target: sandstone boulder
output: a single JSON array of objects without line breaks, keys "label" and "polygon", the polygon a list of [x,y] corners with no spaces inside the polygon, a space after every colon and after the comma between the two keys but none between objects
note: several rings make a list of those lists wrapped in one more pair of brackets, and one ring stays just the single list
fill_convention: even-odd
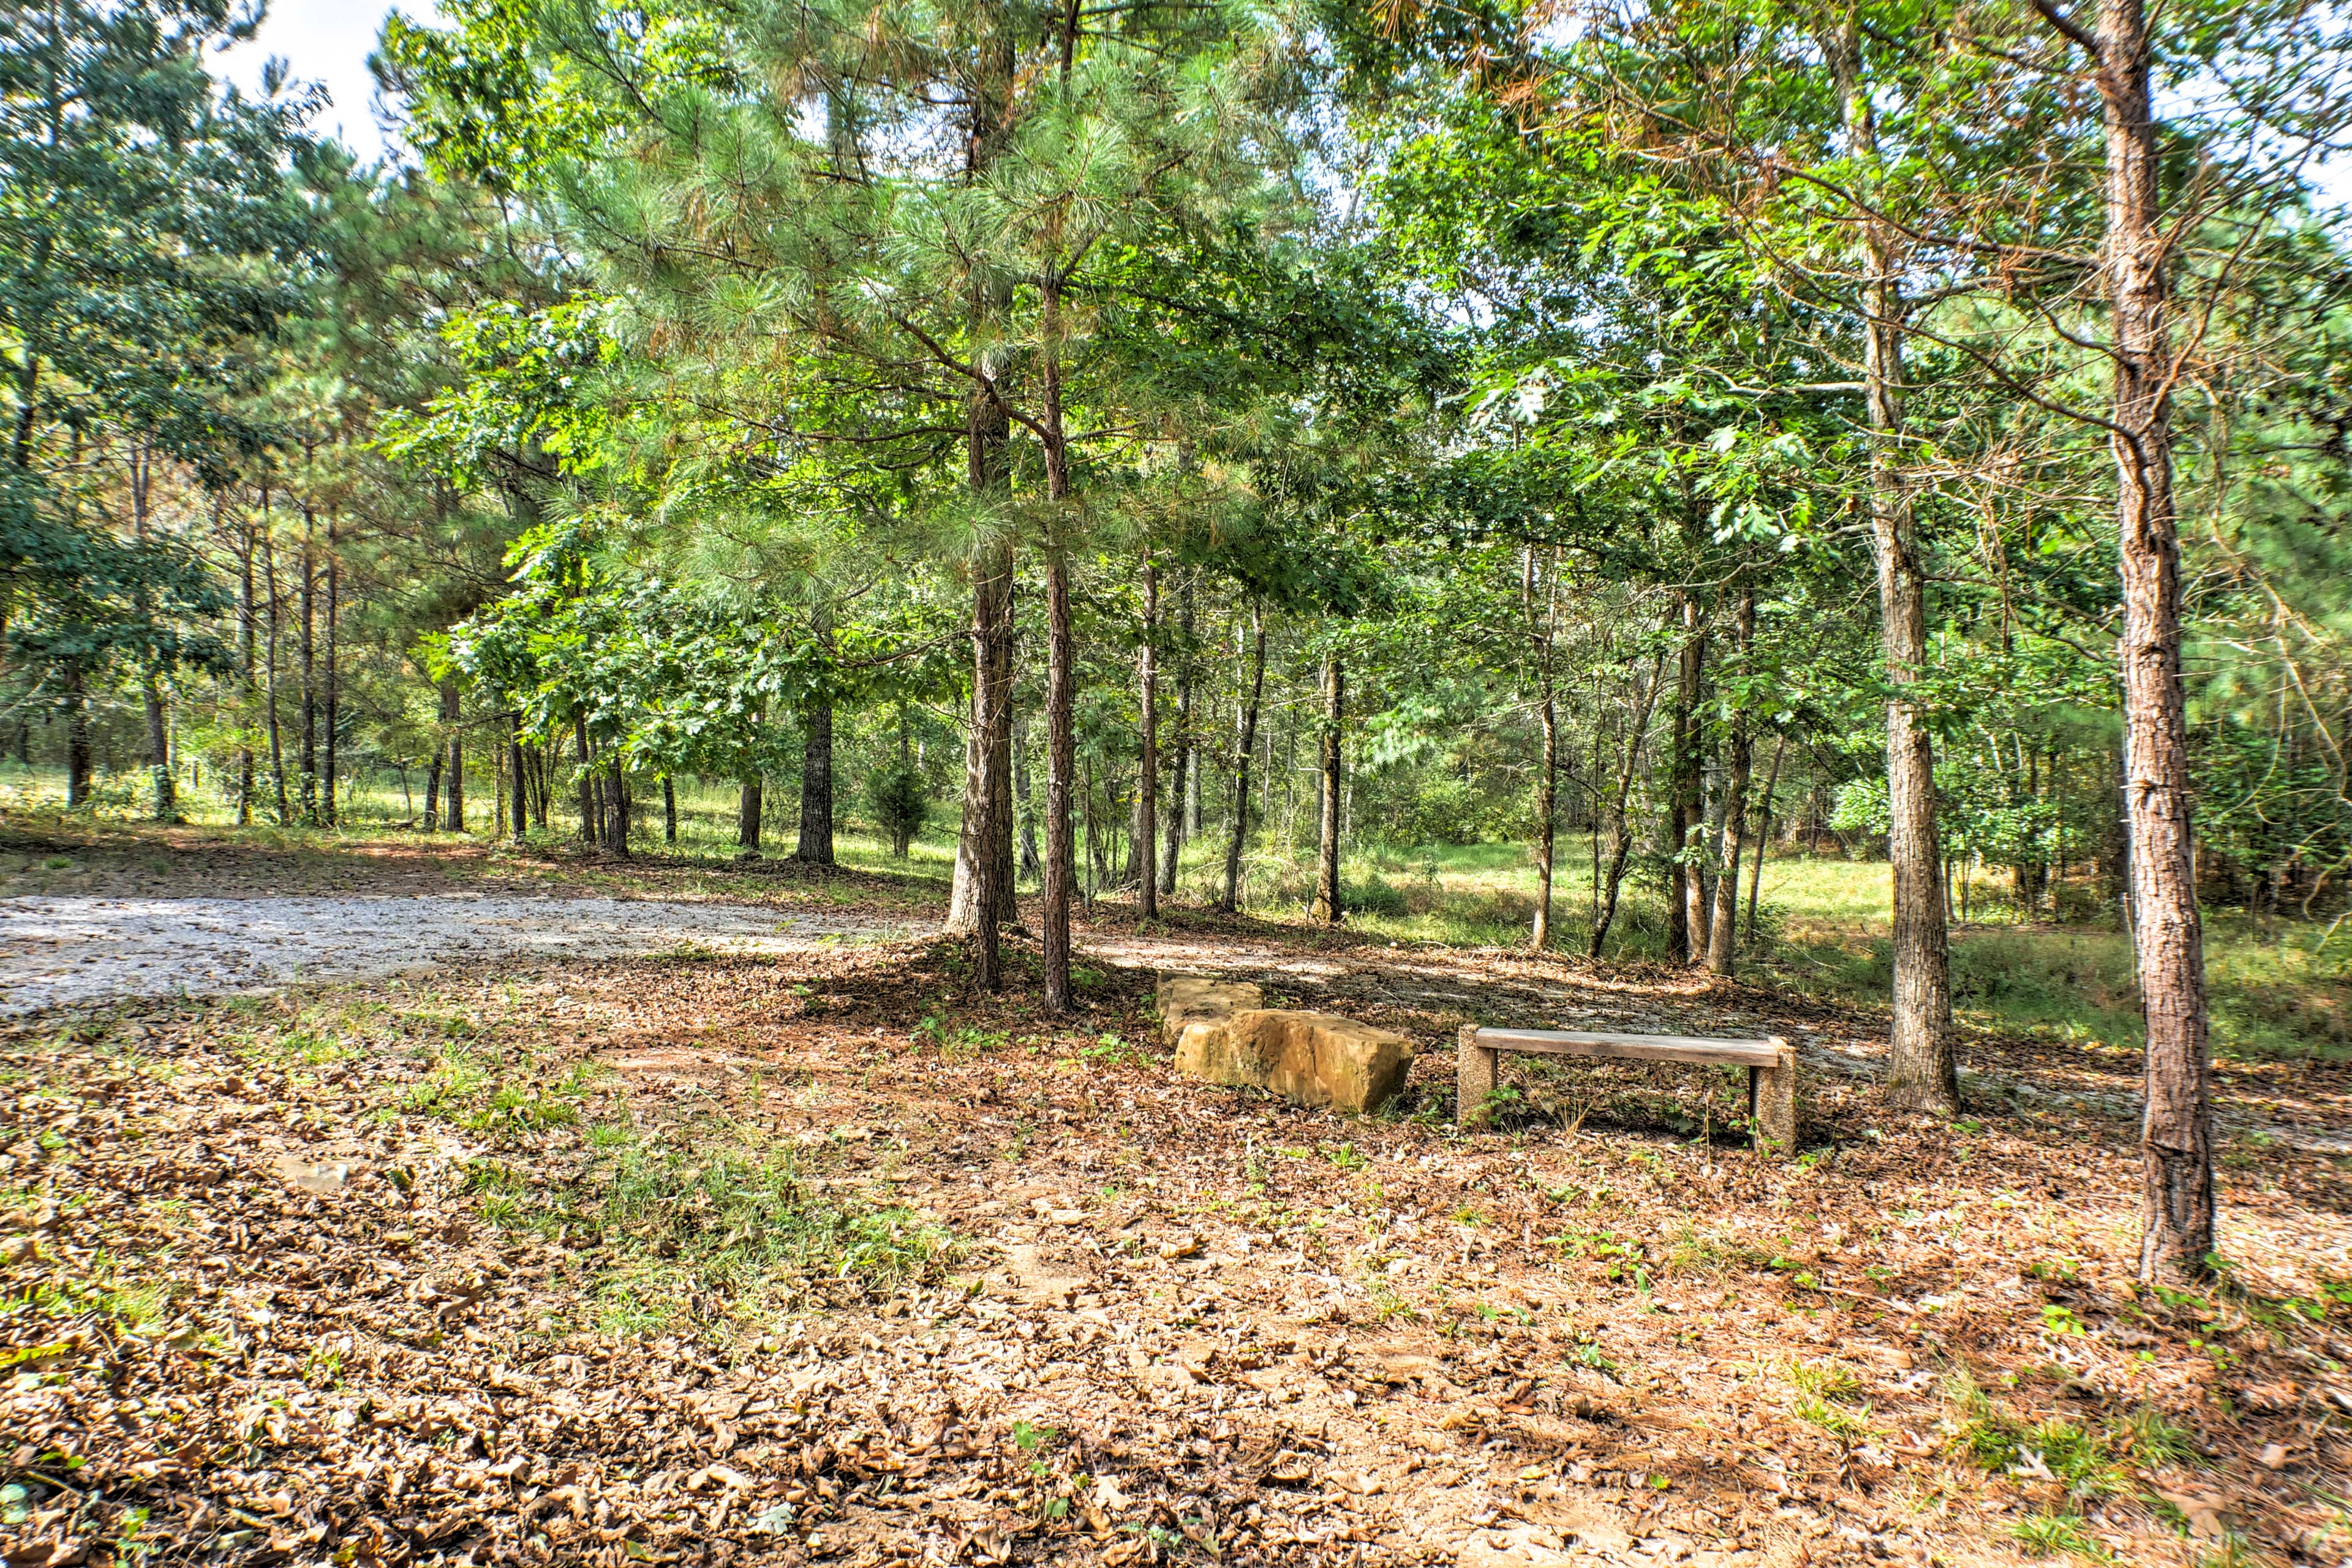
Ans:
[{"label": "sandstone boulder", "polygon": [[1163,1043],[1181,1054],[1187,1031],[1198,1026],[1221,1029],[1235,1013],[1263,1006],[1261,987],[1252,983],[1217,980],[1191,975],[1170,974],[1160,977],[1157,997]]},{"label": "sandstone boulder", "polygon": [[1215,1006],[1228,999],[1255,1000],[1255,986],[1233,986],[1230,993],[1188,992],[1191,1009],[1178,1016],[1175,998],[1163,984],[1162,1015],[1182,1073],[1228,1086],[1262,1088],[1301,1105],[1361,1113],[1376,1110],[1402,1089],[1416,1049],[1408,1037],[1332,1014],[1247,1006],[1219,1015]]}]

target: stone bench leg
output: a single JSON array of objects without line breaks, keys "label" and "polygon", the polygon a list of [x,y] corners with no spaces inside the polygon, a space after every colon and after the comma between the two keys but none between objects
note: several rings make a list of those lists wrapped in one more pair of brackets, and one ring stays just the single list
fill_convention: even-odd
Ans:
[{"label": "stone bench leg", "polygon": [[1459,1033],[1457,1051],[1457,1123],[1467,1128],[1484,1111],[1489,1098],[1496,1087],[1499,1051],[1476,1044],[1476,1026],[1464,1026]]},{"label": "stone bench leg", "polygon": [[1759,1148],[1767,1146],[1783,1156],[1795,1152],[1798,1129],[1795,1051],[1788,1042],[1774,1037],[1774,1043],[1782,1048],[1780,1066],[1749,1068],[1749,1110],[1755,1122]]}]

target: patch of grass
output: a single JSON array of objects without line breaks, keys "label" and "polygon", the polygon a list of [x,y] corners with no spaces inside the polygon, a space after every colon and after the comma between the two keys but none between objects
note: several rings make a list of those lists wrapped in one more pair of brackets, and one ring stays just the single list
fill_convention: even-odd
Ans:
[{"label": "patch of grass", "polygon": [[1847,1404],[1860,1404],[1864,1397],[1864,1390],[1859,1379],[1850,1367],[1833,1361],[1792,1363],[1788,1370],[1789,1382],[1801,1393],[1823,1400]]},{"label": "patch of grass", "polygon": [[2088,1523],[2077,1515],[2055,1514],[2032,1517],[2011,1522],[2007,1532],[2028,1554],[2038,1557],[2070,1554],[2102,1563],[2110,1560],[2110,1554],[2091,1532]]},{"label": "patch of grass", "polygon": [[[2096,1432],[2059,1416],[2032,1425],[2003,1408],[1966,1378],[1957,1378],[1950,1392],[1964,1415],[1952,1441],[1961,1456],[1987,1471],[2059,1480],[2076,1496],[2101,1496],[2122,1489],[2130,1477],[2124,1455],[2136,1450],[2139,1429],[2126,1422]],[[2178,1429],[2159,1426],[2167,1442],[2177,1439]]]},{"label": "patch of grass", "polygon": [[449,1046],[437,1052],[431,1072],[402,1096],[398,1105],[403,1111],[448,1121],[477,1133],[533,1134],[576,1124],[581,1120],[580,1104],[591,1081],[603,1075],[603,1068],[588,1063],[576,1064],[561,1080],[545,1087],[528,1079],[501,1079],[476,1054],[463,1046]]},{"label": "patch of grass", "polygon": [[1869,1429],[1862,1415],[1854,1410],[1818,1398],[1808,1397],[1798,1400],[1790,1409],[1792,1415],[1848,1443],[1859,1442],[1869,1435]]}]

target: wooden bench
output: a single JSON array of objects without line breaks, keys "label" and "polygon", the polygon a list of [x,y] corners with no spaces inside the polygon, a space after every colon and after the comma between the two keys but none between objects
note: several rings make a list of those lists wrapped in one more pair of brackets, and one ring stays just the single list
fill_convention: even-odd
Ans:
[{"label": "wooden bench", "polygon": [[1466,1126],[1484,1108],[1496,1086],[1500,1056],[1511,1052],[1622,1059],[1746,1066],[1748,1069],[1748,1109],[1756,1122],[1759,1148],[1768,1144],[1783,1152],[1794,1152],[1797,1132],[1796,1053],[1792,1044],[1779,1037],[1747,1039],[1466,1026],[1460,1031],[1457,1061],[1457,1121]]}]

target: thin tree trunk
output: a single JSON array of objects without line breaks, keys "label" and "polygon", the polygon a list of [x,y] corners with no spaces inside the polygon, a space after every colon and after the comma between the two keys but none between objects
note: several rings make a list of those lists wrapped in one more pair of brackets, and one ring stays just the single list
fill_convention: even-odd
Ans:
[{"label": "thin tree trunk", "polygon": [[[1069,907],[1073,882],[1071,808],[1075,773],[1075,651],[1067,563],[1056,542],[1049,540],[1048,590],[1048,834],[1043,918],[1042,960],[1045,1011],[1062,1014],[1071,1008]],[[1040,287],[1040,363],[1042,428],[1047,498],[1056,527],[1070,500],[1071,488],[1065,431],[1060,344],[1062,278],[1048,270]]]},{"label": "thin tree trunk", "polygon": [[521,714],[518,711],[509,714],[509,728],[508,750],[510,773],[513,778],[513,793],[510,804],[510,822],[512,837],[517,843],[522,842],[528,834],[528,783]]},{"label": "thin tree trunk", "polygon": [[763,805],[763,779],[754,773],[740,779],[739,796],[739,818],[737,835],[738,858],[759,858],[761,850]]},{"label": "thin tree trunk", "polygon": [[154,796],[154,819],[160,823],[177,823],[180,819],[165,709],[158,672],[151,666],[143,671],[142,680],[149,766]]},{"label": "thin tree trunk", "polygon": [[265,523],[262,543],[265,583],[268,597],[267,654],[268,665],[268,729],[270,766],[278,826],[290,826],[291,820],[285,780],[278,686],[280,599],[275,571],[274,540],[267,525],[268,511],[268,492],[266,484],[262,491]]},{"label": "thin tree trunk", "polygon": [[1027,744],[1016,742],[1013,753],[1013,805],[1020,816],[1021,856],[1019,875],[1031,880],[1042,882],[1042,860],[1037,841],[1035,814],[1031,805],[1031,787]]},{"label": "thin tree trunk", "polygon": [[1325,703],[1319,739],[1318,865],[1317,891],[1309,918],[1327,924],[1337,926],[1344,921],[1340,880],[1340,816],[1343,761],[1342,743],[1345,695],[1345,673],[1336,652],[1329,652],[1324,661],[1322,683]]},{"label": "thin tree trunk", "polygon": [[1145,550],[1142,567],[1143,635],[1139,658],[1139,694],[1140,730],[1140,759],[1131,834],[1131,857],[1137,868],[1138,914],[1143,920],[1155,920],[1158,912],[1158,691],[1157,643],[1159,614],[1159,587],[1157,567],[1151,552]]},{"label": "thin tree trunk", "polygon": [[462,734],[457,727],[461,717],[459,695],[453,683],[443,688],[441,710],[444,722],[449,727],[448,759],[446,773],[447,806],[445,824],[446,830],[455,833],[465,832],[464,754]]},{"label": "thin tree trunk", "polygon": [[[1870,517],[1879,584],[1884,650],[1889,686],[1887,732],[1894,976],[1888,1096],[1898,1106],[1949,1116],[1959,1109],[1931,736],[1910,692],[1926,661],[1925,573],[1918,555],[1915,512],[1899,457],[1905,432],[1901,266],[1893,236],[1874,222],[1864,230],[1870,278],[1865,292],[1864,378],[1868,417],[1872,431]],[[1851,18],[1832,54],[1850,143],[1865,160],[1876,157],[1874,118],[1863,76],[1860,33]]]},{"label": "thin tree trunk", "polygon": [[307,496],[301,503],[303,524],[298,594],[299,680],[298,813],[305,826],[319,826],[317,727],[319,712],[315,631],[316,562],[314,546],[315,513]]},{"label": "thin tree trunk", "polygon": [[1049,562],[1047,572],[1048,626],[1046,837],[1043,901],[1044,1007],[1049,1013],[1067,1012],[1071,1005],[1069,969],[1069,908],[1073,889],[1072,798],[1076,761],[1073,721],[1075,689],[1074,654],[1067,568],[1058,556]]},{"label": "thin tree trunk", "polygon": [[88,717],[86,675],[79,658],[65,661],[64,679],[68,731],[67,747],[67,808],[79,809],[89,802],[92,767],[92,754]]},{"label": "thin tree trunk", "polygon": [[608,774],[608,826],[607,841],[614,857],[625,860],[631,858],[631,842],[630,804],[625,773],[620,749],[616,746],[612,752]]},{"label": "thin tree trunk", "polygon": [[1263,604],[1252,602],[1253,630],[1249,683],[1246,694],[1237,707],[1232,823],[1225,860],[1223,879],[1218,909],[1228,915],[1236,912],[1241,870],[1248,827],[1251,765],[1256,744],[1265,667],[1265,627]]},{"label": "thin tree trunk", "polygon": [[[971,726],[967,737],[963,811],[945,930],[973,933],[976,979],[982,989],[993,991],[1002,985],[998,926],[1013,915],[1014,889],[1009,871],[1012,822],[1011,777],[1013,559],[1010,546],[996,545],[975,557],[972,623],[973,668]],[[974,437],[972,488],[987,488],[990,456]],[[982,919],[983,909],[994,911],[992,919]]]},{"label": "thin tree trunk", "polygon": [[1759,803],[1760,810],[1753,868],[1748,880],[1745,938],[1752,945],[1757,939],[1759,901],[1761,878],[1773,822],[1773,804],[1786,748],[1786,732],[1777,735],[1772,762]]},{"label": "thin tree trunk", "polygon": [[1703,914],[1704,889],[1691,857],[1692,837],[1703,821],[1701,760],[1703,721],[1698,710],[1705,657],[1704,632],[1697,595],[1683,589],[1677,595],[1682,634],[1678,658],[1678,679],[1672,718],[1672,754],[1669,766],[1668,852],[1673,858],[1670,885],[1668,945],[1674,962],[1699,962],[1706,929]]},{"label": "thin tree trunk", "polygon": [[678,842],[677,816],[674,777],[665,773],[661,779],[664,812],[665,845],[674,850]]},{"label": "thin tree trunk", "polygon": [[593,847],[598,845],[602,827],[593,763],[593,758],[583,715],[575,713],[573,728],[574,741],[580,754],[577,777],[578,805],[581,840],[585,847]]},{"label": "thin tree trunk", "polygon": [[324,627],[325,658],[324,751],[322,775],[325,826],[335,827],[339,821],[338,790],[339,773],[340,675],[339,652],[340,573],[337,525],[331,513],[327,529],[326,614]]},{"label": "thin tree trunk", "polygon": [[2125,621],[2120,647],[2125,721],[2125,816],[2128,826],[2131,915],[2146,1028],[2146,1106],[2142,1131],[2145,1223],[2139,1273],[2149,1282],[2195,1283],[2211,1278],[2216,1246],[2208,1023],[2181,657],[2179,555],[2174,498],[2169,389],[2174,374],[2168,250],[2158,184],[2158,140],[2153,118],[2149,45],[2142,0],[2101,0],[2094,53],[2105,120],[2105,229],[2103,259],[2114,322],[2114,407],[2110,444],[2117,468],[2117,525]]},{"label": "thin tree trunk", "polygon": [[798,838],[793,859],[802,864],[829,866],[835,864],[833,706],[829,701],[812,703],[804,712],[804,745],[799,805]]},{"label": "thin tree trunk", "polygon": [[1540,620],[1536,614],[1537,569],[1533,547],[1527,548],[1523,560],[1522,597],[1538,682],[1538,715],[1541,732],[1541,770],[1538,784],[1536,861],[1538,885],[1529,945],[1538,952],[1550,947],[1554,891],[1559,754],[1558,706],[1553,668],[1554,617],[1557,606],[1556,559],[1544,585],[1545,604]]},{"label": "thin tree trunk", "polygon": [[240,567],[237,615],[240,656],[241,701],[236,822],[240,826],[251,825],[256,786],[256,759],[250,733],[257,693],[257,615],[254,564],[255,535],[249,519],[240,526],[238,559]]},{"label": "thin tree trunk", "polygon": [[[1738,879],[1746,846],[1748,795],[1751,781],[1752,748],[1749,717],[1744,709],[1731,713],[1726,743],[1727,763],[1718,858],[1721,868],[1712,904],[1707,956],[1709,972],[1727,977],[1735,973],[1738,907]],[[1743,589],[1736,613],[1737,643],[1743,668],[1752,648],[1756,616],[1755,591],[1750,587]]]},{"label": "thin tree trunk", "polygon": [[1598,959],[1618,907],[1622,882],[1633,844],[1629,810],[1630,795],[1638,772],[1647,730],[1664,679],[1664,653],[1662,649],[1655,659],[1637,712],[1627,734],[1623,765],[1620,768],[1609,814],[1608,831],[1609,852],[1600,904],[1588,943],[1588,955]]},{"label": "thin tree trunk", "polygon": [[446,752],[437,743],[427,768],[421,830],[429,836],[438,830],[441,795],[440,788]]},{"label": "thin tree trunk", "polygon": [[1193,770],[1196,681],[1191,647],[1194,626],[1192,585],[1189,574],[1181,594],[1180,626],[1185,652],[1180,668],[1177,725],[1178,731],[1173,756],[1170,810],[1160,876],[1160,892],[1172,895],[1176,889],[1182,848],[1190,834],[1197,832],[1197,778]]}]

